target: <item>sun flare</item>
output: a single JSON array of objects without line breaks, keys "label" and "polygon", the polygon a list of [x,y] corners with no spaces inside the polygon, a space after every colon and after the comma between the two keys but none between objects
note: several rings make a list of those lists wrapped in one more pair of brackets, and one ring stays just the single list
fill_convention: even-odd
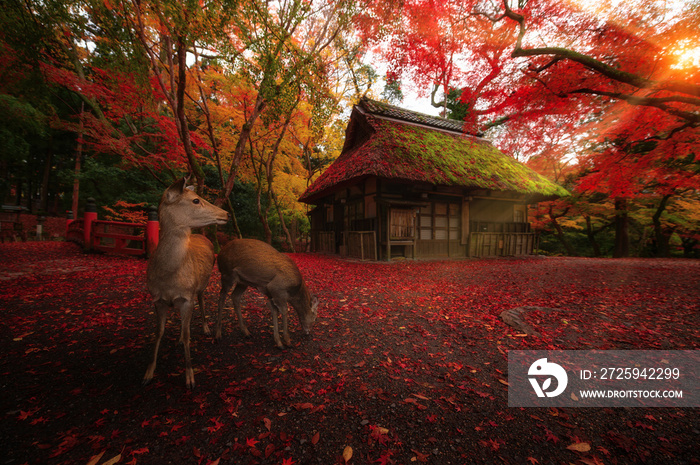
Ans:
[{"label": "sun flare", "polygon": [[676,62],[673,66],[673,68],[678,69],[686,69],[696,67],[694,68],[700,67],[700,47],[691,47],[683,47],[675,50],[674,54],[677,58]]}]

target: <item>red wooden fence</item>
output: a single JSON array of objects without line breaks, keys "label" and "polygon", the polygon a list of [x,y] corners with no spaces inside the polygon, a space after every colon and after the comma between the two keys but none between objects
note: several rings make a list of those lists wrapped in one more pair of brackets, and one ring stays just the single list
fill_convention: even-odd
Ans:
[{"label": "red wooden fence", "polygon": [[146,256],[154,251],[158,243],[159,226],[157,218],[157,213],[153,207],[149,212],[147,224],[97,220],[97,211],[94,199],[90,198],[86,205],[84,217],[76,220],[69,218],[67,222],[66,240],[78,243],[86,249],[110,253],[142,256]]}]

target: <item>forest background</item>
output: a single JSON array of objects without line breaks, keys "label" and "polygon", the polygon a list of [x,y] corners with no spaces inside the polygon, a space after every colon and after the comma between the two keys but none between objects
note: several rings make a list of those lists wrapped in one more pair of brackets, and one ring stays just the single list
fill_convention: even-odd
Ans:
[{"label": "forest background", "polygon": [[409,90],[438,109],[443,117],[464,121],[465,132],[486,137],[505,152],[566,187],[572,196],[532,207],[530,220],[541,235],[543,253],[591,256],[700,256],[700,49],[696,43],[700,22],[700,1],[673,2],[663,1],[606,2],[602,5],[554,0],[406,0],[399,2],[383,0],[7,0],[0,12],[0,196],[6,206],[21,206],[38,215],[78,215],[87,198],[93,196],[107,218],[144,221],[147,208],[174,179],[189,172],[199,191],[235,215],[227,234],[263,239],[281,245],[308,234],[307,206],[296,201],[301,193],[340,153],[350,106],[364,96],[411,108],[402,90]]}]

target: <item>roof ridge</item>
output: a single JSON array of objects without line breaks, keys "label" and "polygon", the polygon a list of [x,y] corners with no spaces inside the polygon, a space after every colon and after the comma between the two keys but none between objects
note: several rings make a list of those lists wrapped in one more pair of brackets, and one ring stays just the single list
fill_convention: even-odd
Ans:
[{"label": "roof ridge", "polygon": [[[461,121],[455,120],[430,115],[407,109],[390,104],[371,99],[365,96],[361,98],[358,104],[368,113],[376,116],[394,118],[403,121],[420,124],[439,129],[455,132],[462,134],[466,134],[463,130],[465,124]],[[467,134],[473,136],[473,134]]]}]

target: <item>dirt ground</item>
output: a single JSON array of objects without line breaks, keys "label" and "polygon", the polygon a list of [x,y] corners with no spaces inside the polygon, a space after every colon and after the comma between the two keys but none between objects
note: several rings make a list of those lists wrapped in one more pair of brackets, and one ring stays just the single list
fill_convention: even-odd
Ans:
[{"label": "dirt ground", "polygon": [[[292,254],[310,288],[322,301],[311,338],[304,337],[295,314],[289,317],[293,346],[283,351],[274,348],[270,316],[262,296],[249,290],[243,312],[252,336],[244,339],[228,304],[221,343],[203,334],[199,315],[192,323],[192,355],[197,387],[186,390],[178,315],[170,317],[153,383],[145,387],[140,384],[151,353],[155,321],[145,286],[145,259],[83,254],[75,245],[59,242],[1,244],[0,297],[0,464],[397,464],[699,464],[700,422],[697,408],[508,408],[508,351],[516,349],[642,349],[697,350],[700,307],[700,261],[676,260],[545,258],[369,263],[310,254]],[[502,322],[500,312],[523,305],[549,309],[525,314],[526,320],[542,337],[528,336]],[[216,270],[207,293],[208,321],[213,324],[219,285]]]}]

